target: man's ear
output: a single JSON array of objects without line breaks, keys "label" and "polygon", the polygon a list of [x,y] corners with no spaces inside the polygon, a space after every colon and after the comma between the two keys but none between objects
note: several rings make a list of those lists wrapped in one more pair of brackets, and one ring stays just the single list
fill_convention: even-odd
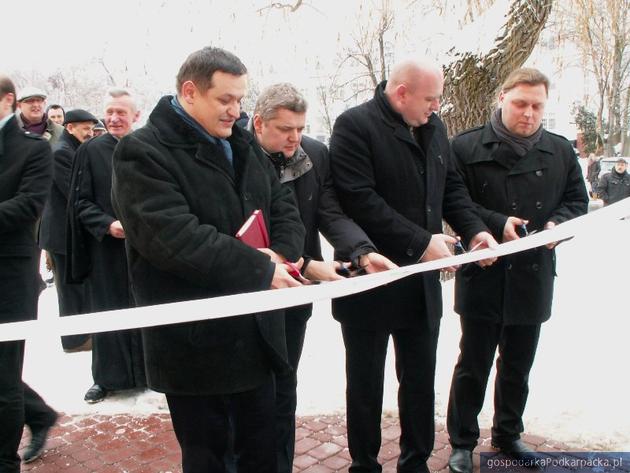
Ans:
[{"label": "man's ear", "polygon": [[262,133],[263,121],[262,117],[258,114],[255,114],[253,118],[253,123],[254,129],[257,134],[261,134]]},{"label": "man's ear", "polygon": [[188,80],[183,83],[181,87],[180,97],[188,104],[192,104],[198,92],[197,88],[193,81]]}]

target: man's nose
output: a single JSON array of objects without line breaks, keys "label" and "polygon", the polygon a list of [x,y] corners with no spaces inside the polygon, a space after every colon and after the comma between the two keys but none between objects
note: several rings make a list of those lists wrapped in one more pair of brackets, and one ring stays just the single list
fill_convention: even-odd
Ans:
[{"label": "man's nose", "polygon": [[227,110],[228,115],[232,118],[237,119],[239,118],[240,114],[240,104],[237,103],[237,104],[229,106]]}]

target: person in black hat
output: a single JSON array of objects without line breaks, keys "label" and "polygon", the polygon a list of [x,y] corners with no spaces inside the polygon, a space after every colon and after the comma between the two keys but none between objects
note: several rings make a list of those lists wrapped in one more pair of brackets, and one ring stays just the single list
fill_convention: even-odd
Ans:
[{"label": "person in black hat", "polygon": [[108,133],[108,131],[104,124],[102,120],[98,120],[96,125],[95,125],[93,130],[94,132],[94,136],[97,137],[102,135]]},{"label": "person in black hat", "polygon": [[[90,113],[81,109],[74,109],[66,113],[64,123],[65,128],[59,141],[54,148],[54,171],[53,184],[43,212],[39,236],[39,247],[48,252],[56,285],[60,316],[64,316],[90,312],[83,284],[67,284],[64,277],[66,264],[66,210],[70,185],[71,170],[77,148],[93,136],[93,129],[98,119]],[[89,335],[62,336],[62,344],[64,351],[70,352],[88,348],[89,342]]]}]

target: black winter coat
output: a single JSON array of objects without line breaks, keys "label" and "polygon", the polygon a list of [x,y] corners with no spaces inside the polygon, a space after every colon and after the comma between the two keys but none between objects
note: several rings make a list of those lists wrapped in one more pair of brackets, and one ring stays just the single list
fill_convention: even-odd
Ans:
[{"label": "black winter coat", "polygon": [[301,145],[313,164],[313,169],[297,179],[293,181],[300,215],[306,230],[306,235],[304,255],[305,259],[310,257],[318,260],[322,260],[319,232],[323,234],[335,249],[341,260],[349,261],[358,256],[375,250],[374,245],[360,227],[343,213],[334,189],[330,169],[328,151],[325,145],[311,138],[302,136]]},{"label": "black winter coat", "polygon": [[[140,306],[234,294],[269,289],[275,267],[268,256],[238,241],[234,236],[243,223],[255,209],[262,209],[268,228],[272,249],[295,262],[303,252],[304,231],[291,191],[281,186],[273,167],[255,143],[253,136],[235,126],[229,139],[233,151],[234,167],[229,164],[220,146],[209,142],[182,120],[170,106],[171,97],[163,97],[153,111],[144,127],[122,139],[114,155],[113,196],[117,213],[126,231],[128,257],[134,297]],[[271,368],[286,369],[286,353],[282,310],[269,314],[259,314],[144,329],[143,336],[148,382],[151,388],[165,393],[209,395],[238,392],[254,388],[268,376]]]},{"label": "black winter coat", "polygon": [[597,186],[597,192],[605,205],[609,205],[624,199],[630,196],[630,174],[626,171],[621,175],[614,170],[602,176]]},{"label": "black winter coat", "polygon": [[77,150],[81,143],[65,129],[58,142],[53,148],[53,184],[42,215],[39,237],[39,245],[42,249],[59,254],[66,254],[66,215],[73,161]]},{"label": "black winter coat", "polygon": [[16,119],[12,116],[0,131],[0,323],[36,319],[39,290],[39,250],[36,244],[36,230],[52,180],[52,153],[48,142],[37,135],[24,132],[18,125]]},{"label": "black winter coat", "polygon": [[[571,144],[563,137],[544,131],[540,140],[525,156],[519,159],[510,146],[499,141],[489,124],[462,133],[452,140],[452,150],[459,169],[482,218],[500,243],[508,216],[514,216],[529,220],[528,231],[541,230],[548,221],[559,224],[587,212],[588,198],[580,167]],[[455,311],[465,317],[476,318],[509,325],[542,323],[550,317],[555,273],[555,252],[544,247],[534,249],[501,258],[491,266],[484,269],[474,264],[465,265],[456,275]]]},{"label": "black winter coat", "polygon": [[[331,168],[339,199],[347,215],[360,225],[382,254],[399,265],[408,265],[417,263],[425,251],[433,234],[442,233],[442,216],[466,239],[486,229],[477,215],[463,183],[454,166],[451,156],[445,126],[436,115],[432,115],[428,123],[413,130],[413,134],[398,113],[394,112],[384,94],[385,81],[377,87],[374,99],[341,114],[336,121],[331,139]],[[423,326],[437,327],[442,313],[441,289],[438,271],[408,277],[380,288],[333,301],[333,313],[335,318],[345,324],[374,329],[392,329]]]}]

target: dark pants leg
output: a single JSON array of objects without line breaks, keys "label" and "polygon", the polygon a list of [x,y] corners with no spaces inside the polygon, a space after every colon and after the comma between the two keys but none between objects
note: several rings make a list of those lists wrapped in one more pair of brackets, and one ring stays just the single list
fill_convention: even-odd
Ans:
[{"label": "dark pants leg", "polygon": [[377,473],[381,472],[382,468],[377,459],[381,443],[381,422],[384,370],[389,334],[384,331],[369,331],[341,324],[346,356],[346,402],[348,446],[352,461],[348,473],[358,473],[362,472]]},{"label": "dark pants leg", "polygon": [[42,429],[53,425],[57,417],[57,413],[51,407],[47,405],[43,398],[25,383],[23,383],[24,387],[24,423],[30,428],[31,432],[36,432]]},{"label": "dark pants leg", "polygon": [[[64,277],[66,270],[66,255],[51,252],[50,255],[54,265],[53,271],[58,301],[60,316],[66,316],[80,314],[89,312],[84,284],[68,284],[64,282]],[[62,345],[64,349],[74,349],[84,344],[89,338],[89,334],[82,334],[80,335],[70,335],[61,337]]]},{"label": "dark pants leg", "polygon": [[146,377],[144,368],[141,333],[139,329],[132,329],[120,331],[105,332],[92,335],[92,376],[95,383],[109,390],[118,390],[146,387]]},{"label": "dark pants leg", "polygon": [[453,447],[473,450],[477,444],[479,433],[478,416],[482,408],[489,375],[494,358],[501,330],[501,325],[460,317],[462,333],[460,341],[460,354],[454,370],[450,391],[447,413],[447,428],[450,438],[450,442]]},{"label": "dark pants leg", "polygon": [[231,416],[234,435],[234,446],[237,469],[238,473],[276,473],[274,383],[270,375],[268,381],[261,386],[250,391],[228,395],[200,396],[182,396],[166,395],[175,432],[182,451],[183,473],[221,473],[225,471],[224,457],[228,443],[229,420]]},{"label": "dark pants leg", "polygon": [[529,374],[534,361],[540,332],[540,324],[534,325],[504,326],[499,343],[499,356],[497,360],[497,376],[495,382],[495,412],[493,420],[492,437],[494,441],[500,443],[519,439],[524,429],[522,417],[525,408],[529,390],[528,385]]},{"label": "dark pants leg", "polygon": [[0,342],[0,473],[20,473],[20,458],[17,453],[22,435],[24,423],[24,414],[22,372],[24,349],[24,341]]},{"label": "dark pants leg", "polygon": [[394,331],[392,335],[394,343],[396,358],[396,370],[399,383],[398,400],[401,431],[400,444],[400,455],[397,469],[399,473],[415,473],[427,471],[426,462],[433,450],[435,433],[434,416],[434,388],[436,353],[439,332],[439,328],[432,331],[425,329],[405,329]]},{"label": "dark pants leg", "polygon": [[295,435],[295,414],[297,402],[297,373],[304,342],[307,322],[312,312],[312,305],[291,308],[287,309],[285,315],[285,327],[288,361],[292,368],[288,374],[276,376],[276,416],[278,473],[291,473],[294,457]]}]

